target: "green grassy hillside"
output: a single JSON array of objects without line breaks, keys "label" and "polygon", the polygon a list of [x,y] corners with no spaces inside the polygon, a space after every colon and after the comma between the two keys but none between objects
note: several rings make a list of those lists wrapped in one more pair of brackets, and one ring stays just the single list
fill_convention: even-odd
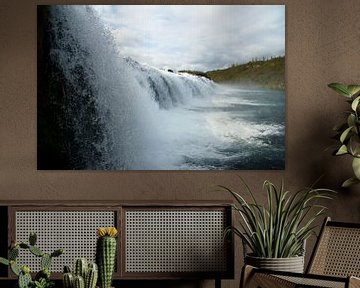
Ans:
[{"label": "green grassy hillside", "polygon": [[183,71],[185,72],[206,77],[216,82],[220,83],[233,84],[245,86],[253,86],[274,89],[285,89],[285,56],[281,57],[277,57],[267,60],[257,60],[251,61],[245,64],[237,65],[233,65],[229,68],[210,71],[206,72],[192,71]]},{"label": "green grassy hillside", "polygon": [[246,64],[238,65],[234,65],[226,69],[210,71],[205,73],[209,78],[216,82],[222,83],[237,84],[248,86],[252,85],[274,89],[285,89],[285,57],[278,57],[269,60],[261,61],[252,61]]}]

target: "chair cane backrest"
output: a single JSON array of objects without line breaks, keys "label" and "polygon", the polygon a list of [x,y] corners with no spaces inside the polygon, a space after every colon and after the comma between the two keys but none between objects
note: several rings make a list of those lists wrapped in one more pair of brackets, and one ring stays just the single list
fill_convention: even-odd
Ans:
[{"label": "chair cane backrest", "polygon": [[329,218],[327,218],[323,226],[317,243],[310,261],[307,271],[307,273],[332,276],[341,276],[345,277],[352,276],[360,277],[360,224],[345,223],[339,222],[334,222]]}]

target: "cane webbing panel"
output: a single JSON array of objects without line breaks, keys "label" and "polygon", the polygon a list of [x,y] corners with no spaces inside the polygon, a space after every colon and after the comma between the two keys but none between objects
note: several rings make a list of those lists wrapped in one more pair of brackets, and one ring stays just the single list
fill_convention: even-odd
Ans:
[{"label": "cane webbing panel", "polygon": [[323,287],[330,288],[345,288],[345,278],[343,282],[320,279],[312,278],[307,278],[288,276],[276,276],[282,279],[286,280],[297,285],[293,287],[320,287],[325,288]]},{"label": "cane webbing panel", "polygon": [[272,287],[291,288],[295,288],[297,287],[295,283],[289,281],[272,275],[271,274],[255,273],[245,284],[243,287],[250,288],[268,288]]},{"label": "cane webbing panel", "polygon": [[353,276],[360,277],[360,229],[358,228],[326,226],[324,230],[312,265],[309,272],[315,274],[337,276]]},{"label": "cane webbing panel", "polygon": [[191,211],[187,210],[138,210],[138,211],[125,211],[125,248],[126,252],[125,267],[125,272],[221,272],[227,269],[225,244],[223,238],[223,232],[226,225],[226,217],[224,211],[204,210]]},{"label": "cane webbing panel", "polygon": [[[45,252],[50,253],[59,248],[64,248],[65,252],[64,254],[53,259],[50,269],[53,272],[62,272],[64,264],[72,267],[74,260],[79,257],[84,257],[91,261],[95,260],[96,242],[96,228],[106,226],[115,226],[115,211],[16,211],[16,242],[24,241],[28,243],[29,232],[37,232],[37,246]],[[21,250],[18,259],[18,263],[28,265],[31,271],[39,271],[40,267],[40,258],[33,255],[28,251]]]}]

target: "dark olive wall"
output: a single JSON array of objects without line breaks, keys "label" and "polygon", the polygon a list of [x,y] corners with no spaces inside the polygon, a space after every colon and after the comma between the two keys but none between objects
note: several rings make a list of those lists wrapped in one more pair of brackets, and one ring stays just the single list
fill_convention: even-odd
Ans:
[{"label": "dark olive wall", "polygon": [[[185,171],[177,172],[142,171],[120,172],[70,171],[37,171],[36,166],[36,99],[36,4],[56,4],[71,3],[68,1],[0,0],[0,200],[24,200],[28,199],[49,200],[53,199],[80,200],[100,199],[109,200],[208,200],[230,199],[227,195],[207,189],[211,184],[223,184],[234,188],[238,186],[237,175],[241,175],[256,191],[258,197],[265,201],[265,196],[261,189],[262,182],[267,178],[278,184],[283,178],[289,189],[297,189],[309,184],[325,172],[320,185],[339,190],[338,199],[330,204],[329,215],[338,220],[360,222],[360,186],[345,190],[339,188],[341,181],[350,176],[351,170],[350,158],[334,158],[324,149],[331,144],[332,127],[343,118],[346,105],[343,99],[328,89],[326,84],[333,82],[360,83],[360,22],[357,20],[360,14],[360,0],[350,0],[226,1],[197,1],[196,4],[286,4],[286,171],[200,172]],[[196,1],[133,1],[126,4],[194,4]],[[125,2],[113,0],[96,2],[98,4],[124,4]],[[236,281],[227,281],[225,287],[236,287]],[[77,0],[76,4],[89,4],[94,2]],[[236,269],[240,269],[241,261],[237,260]]]}]

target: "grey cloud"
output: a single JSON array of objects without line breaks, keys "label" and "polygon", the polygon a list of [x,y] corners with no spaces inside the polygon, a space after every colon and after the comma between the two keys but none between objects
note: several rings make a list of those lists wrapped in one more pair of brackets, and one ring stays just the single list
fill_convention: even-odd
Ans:
[{"label": "grey cloud", "polygon": [[157,67],[172,67],[176,69],[194,69],[203,71],[227,67],[234,63],[244,63],[255,57],[259,57],[285,54],[285,9],[283,5],[204,5],[200,6],[194,5],[187,6],[175,5],[164,6],[154,5],[122,5],[118,6],[96,6],[96,9],[109,27],[113,32],[119,46],[119,51],[125,56],[129,56],[140,62]]}]

